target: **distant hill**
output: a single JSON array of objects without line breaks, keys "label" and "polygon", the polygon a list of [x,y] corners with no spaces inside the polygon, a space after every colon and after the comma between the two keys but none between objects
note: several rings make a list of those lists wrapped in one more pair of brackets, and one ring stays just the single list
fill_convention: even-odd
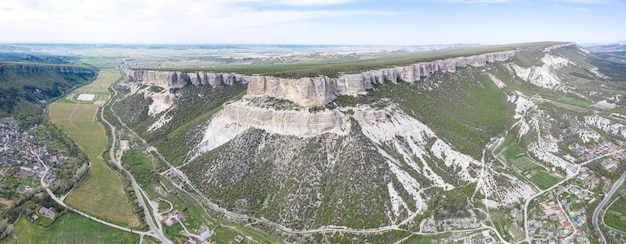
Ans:
[{"label": "distant hill", "polygon": [[588,50],[592,52],[625,52],[626,50],[626,44],[611,44],[607,45],[603,45],[591,46],[587,47],[587,51]]},{"label": "distant hill", "polygon": [[97,75],[97,68],[86,64],[76,63],[69,57],[35,55],[19,53],[0,53],[0,117],[14,117],[23,124],[27,124],[36,123],[39,119],[38,114],[41,114],[46,103],[62,95],[68,91],[78,86],[92,81]]}]

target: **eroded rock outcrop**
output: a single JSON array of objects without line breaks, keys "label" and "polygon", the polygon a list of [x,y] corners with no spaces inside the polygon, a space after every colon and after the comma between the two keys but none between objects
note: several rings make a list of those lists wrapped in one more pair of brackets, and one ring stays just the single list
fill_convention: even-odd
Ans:
[{"label": "eroded rock outcrop", "polygon": [[349,133],[350,127],[347,115],[337,110],[327,110],[311,112],[307,109],[297,110],[277,110],[273,108],[263,108],[246,99],[243,99],[238,101],[224,105],[222,110],[214,116],[205,131],[204,137],[199,146],[199,152],[202,153],[213,149],[231,140],[250,128],[254,128],[261,129],[274,134],[304,137],[318,136],[327,133],[332,133],[340,135],[345,135]]},{"label": "eroded rock outcrop", "polygon": [[260,96],[265,95],[290,100],[302,106],[307,106],[324,105],[334,100],[337,95],[354,95],[365,92],[376,84],[381,84],[387,82],[396,83],[400,81],[411,82],[415,82],[436,72],[455,72],[460,67],[472,66],[475,67],[481,67],[491,63],[505,61],[509,59],[515,55],[516,51],[505,51],[479,55],[418,63],[414,65],[368,71],[358,74],[348,74],[342,75],[337,78],[331,78],[324,76],[314,78],[292,79],[284,79],[268,77],[253,79],[244,77],[248,82],[248,95],[255,96]]},{"label": "eroded rock outcrop", "polygon": [[231,85],[237,82],[247,83],[241,75],[229,73],[210,73],[202,72],[188,73],[177,71],[165,71],[143,70],[123,69],[122,71],[126,82],[137,82],[162,86],[167,87],[182,87],[188,85],[209,85],[216,87],[222,85]]},{"label": "eroded rock outcrop", "polygon": [[80,67],[79,66],[63,65],[48,66],[38,65],[31,65],[25,64],[23,65],[19,64],[19,65],[0,67],[0,72],[1,74],[3,69],[12,69],[13,72],[20,73],[38,73],[43,72],[46,70],[50,70],[59,73],[84,74],[94,74],[98,71],[94,68]]},{"label": "eroded rock outcrop", "polygon": [[460,67],[472,66],[481,67],[491,63],[505,61],[514,56],[517,51],[505,51],[426,62],[417,63],[412,65],[368,71],[357,74],[345,74],[335,78],[324,76],[294,79],[255,75],[243,75],[228,73],[219,73],[203,72],[187,73],[175,71],[159,71],[123,69],[124,76],[127,82],[139,82],[169,87],[180,87],[191,84],[196,85],[210,85],[214,87],[226,84],[231,85],[238,82],[248,84],[248,96],[269,96],[277,98],[286,99],[305,107],[324,105],[332,101],[339,95],[354,95],[366,92],[376,84],[388,82],[396,83],[400,81],[415,82],[437,72],[455,72]]}]

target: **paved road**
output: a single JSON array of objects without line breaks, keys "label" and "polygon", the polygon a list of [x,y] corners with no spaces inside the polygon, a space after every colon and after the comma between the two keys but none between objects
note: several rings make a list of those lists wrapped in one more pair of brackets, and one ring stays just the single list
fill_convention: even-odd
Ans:
[{"label": "paved road", "polygon": [[564,179],[551,187],[535,194],[526,200],[524,207],[524,228],[526,236],[524,241],[531,243],[530,242],[530,234],[528,230],[528,206],[530,202],[533,199],[557,187],[559,187],[565,182],[566,182],[579,174],[580,170],[583,166],[592,162],[599,159],[606,157],[610,155],[624,151],[625,149],[620,149],[622,150],[615,151],[598,156],[587,161],[577,166],[577,168],[574,173]]},{"label": "paved road", "polygon": [[139,231],[107,222],[75,209],[67,205],[53,193],[45,182],[45,175],[47,175],[49,168],[39,156],[39,155],[32,151],[31,151],[37,158],[40,163],[44,166],[46,170],[44,175],[41,179],[41,184],[46,190],[52,199],[60,205],[67,209],[84,217],[94,221],[108,226],[114,228],[124,231],[141,235],[142,237],[145,235],[151,236],[158,239],[158,236],[151,232]]},{"label": "paved road", "polygon": [[[100,110],[100,116],[102,120],[111,130],[112,139],[111,147],[109,151],[111,160],[119,169],[131,179],[131,184],[136,195],[140,206],[143,208],[146,223],[147,223],[151,231],[156,234],[157,238],[163,243],[172,243],[163,233],[162,229],[160,225],[157,227],[152,217],[153,216],[148,207],[149,203],[145,202],[143,196],[143,192],[130,172],[127,171],[121,164],[121,154],[124,152],[120,153],[119,158],[115,156],[115,146],[117,141],[116,134],[116,128],[108,121],[104,118],[103,114],[103,110],[104,106],[102,106]],[[115,90],[116,89],[112,89],[115,95],[117,94]]]},{"label": "paved road", "polygon": [[603,207],[607,204],[611,197],[615,192],[623,183],[626,177],[626,170],[621,176],[613,185],[611,189],[605,196],[601,202],[599,203],[594,212],[592,218],[592,223],[594,230],[596,233],[601,243],[606,243],[606,240],[600,228],[598,219]]}]

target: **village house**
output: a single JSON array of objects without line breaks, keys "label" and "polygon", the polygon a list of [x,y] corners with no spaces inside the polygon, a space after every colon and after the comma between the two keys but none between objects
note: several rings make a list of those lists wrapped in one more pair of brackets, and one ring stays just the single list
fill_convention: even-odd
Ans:
[{"label": "village house", "polygon": [[54,209],[53,207],[48,208],[42,207],[39,210],[39,214],[40,214],[51,219],[55,219],[57,214]]}]

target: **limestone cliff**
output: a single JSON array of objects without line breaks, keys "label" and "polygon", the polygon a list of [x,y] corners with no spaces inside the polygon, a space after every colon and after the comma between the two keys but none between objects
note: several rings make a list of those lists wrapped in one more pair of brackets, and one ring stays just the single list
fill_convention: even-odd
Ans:
[{"label": "limestone cliff", "polygon": [[203,153],[211,150],[233,139],[250,128],[257,128],[274,134],[287,135],[302,137],[307,137],[318,136],[327,133],[332,133],[340,135],[345,135],[349,132],[350,126],[347,115],[337,110],[324,110],[313,113],[306,110],[278,110],[271,108],[263,108],[246,99],[245,99],[223,105],[223,110],[218,113],[207,127],[204,138],[199,146],[199,152]]},{"label": "limestone cliff", "polygon": [[181,87],[189,84],[198,85],[209,85],[216,87],[224,84],[231,85],[237,82],[248,84],[248,96],[269,96],[289,100],[305,107],[324,105],[332,101],[339,95],[354,95],[365,92],[376,84],[388,82],[396,83],[400,81],[415,82],[436,72],[455,72],[460,67],[472,66],[481,67],[491,63],[504,61],[508,60],[515,55],[516,51],[504,51],[478,55],[417,63],[412,65],[368,71],[357,74],[344,74],[337,78],[331,78],[326,76],[310,77],[295,79],[255,75],[243,75],[228,73],[219,73],[203,72],[187,73],[175,71],[159,71],[123,69],[124,76],[127,82],[139,82],[170,87]]},{"label": "limestone cliff", "polygon": [[188,73],[177,71],[165,71],[143,70],[135,70],[123,68],[122,71],[126,82],[137,82],[175,88],[176,87],[181,87],[192,84],[195,85],[209,85],[216,87],[224,84],[231,85],[237,82],[242,82],[246,83],[242,75],[227,73],[210,73],[202,72]]},{"label": "limestone cliff", "polygon": [[22,74],[29,73],[41,73],[47,70],[53,71],[57,73],[66,74],[64,73],[71,74],[94,74],[98,71],[94,68],[84,67],[79,66],[67,65],[59,64],[61,65],[49,65],[47,66],[41,65],[19,64],[17,65],[11,65],[0,67],[0,75],[5,70],[9,69],[14,72]]}]

